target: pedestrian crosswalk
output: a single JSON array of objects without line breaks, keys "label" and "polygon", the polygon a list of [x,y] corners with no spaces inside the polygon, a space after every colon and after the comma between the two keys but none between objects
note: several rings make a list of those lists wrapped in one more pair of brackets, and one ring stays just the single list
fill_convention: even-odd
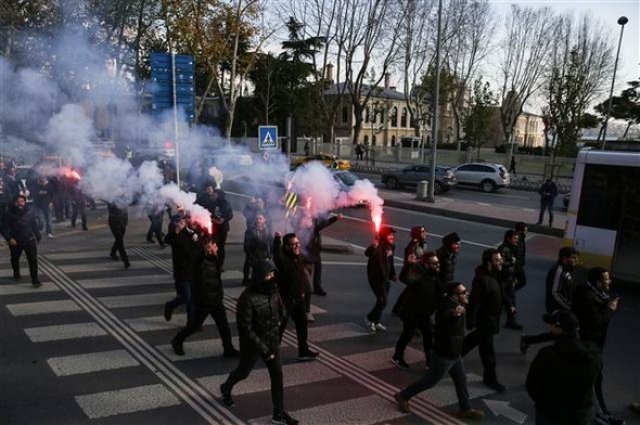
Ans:
[{"label": "pedestrian crosswalk", "polygon": [[[87,418],[85,424],[100,418],[115,417],[117,423],[129,424],[127,415],[171,408],[192,409],[202,423],[268,423],[264,409],[231,411],[214,400],[219,387],[235,364],[235,360],[222,359],[222,345],[212,321],[207,321],[203,330],[184,342],[185,356],[176,356],[168,341],[186,321],[186,314],[177,311],[169,323],[162,316],[162,305],[175,295],[171,274],[170,252],[141,247],[131,249],[132,262],[139,273],[120,275],[121,265],[104,256],[104,252],[92,251],[56,253],[42,256],[43,286],[37,291],[24,284],[0,283],[0,302],[15,320],[20,320],[24,333],[32,344],[47,344],[48,349],[64,342],[68,345],[46,359],[47,366],[57,379],[70,379],[76,376],[90,377],[99,374],[122,374],[116,386],[109,388],[111,381],[107,379],[95,384],[96,391],[74,395],[74,402]],[[292,390],[335,380],[348,388],[355,385],[360,389],[352,394],[338,392],[306,401],[300,409],[293,409],[293,415],[307,424],[346,423],[368,425],[388,423],[404,416],[395,407],[392,396],[399,389],[379,376],[382,371],[396,371],[390,361],[392,348],[373,347],[368,343],[366,350],[337,355],[323,345],[343,340],[372,339],[371,335],[359,324],[348,322],[333,322],[325,309],[314,305],[310,311],[321,319],[308,329],[311,348],[321,352],[320,361],[295,363],[296,333],[287,330],[283,339],[283,371],[286,397]],[[435,424],[463,424],[439,408],[456,403],[455,391],[449,380],[412,401],[416,418]],[[262,364],[234,389],[236,399],[260,393],[269,400],[269,376]],[[245,288],[241,284],[242,272],[230,269],[223,276],[229,323],[235,323],[235,300]],[[156,382],[146,385],[126,386],[126,374],[131,368],[144,369],[147,380],[151,373]],[[407,348],[406,359],[417,369],[423,367],[424,355],[419,349]],[[472,398],[489,394],[484,387],[472,385],[469,389]],[[86,341],[76,353],[67,343]],[[96,277],[96,272],[116,271],[112,276]],[[38,318],[48,314],[52,322],[44,324]],[[96,338],[102,338],[99,348],[91,349]],[[469,374],[469,382],[479,382],[479,377]],[[89,313],[79,320],[77,312]],[[68,314],[76,314],[67,321]]]}]

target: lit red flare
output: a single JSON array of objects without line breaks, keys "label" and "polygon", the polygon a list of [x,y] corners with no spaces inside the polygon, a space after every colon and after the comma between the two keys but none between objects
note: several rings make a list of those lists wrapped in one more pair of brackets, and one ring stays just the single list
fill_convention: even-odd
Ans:
[{"label": "lit red flare", "polygon": [[372,216],[372,220],[374,225],[375,235],[379,234],[380,229],[381,225],[382,217],[380,214],[373,214]]},{"label": "lit red flare", "polygon": [[69,167],[62,167],[59,169],[59,173],[66,178],[72,180],[79,181],[81,178],[80,174],[74,169]]}]

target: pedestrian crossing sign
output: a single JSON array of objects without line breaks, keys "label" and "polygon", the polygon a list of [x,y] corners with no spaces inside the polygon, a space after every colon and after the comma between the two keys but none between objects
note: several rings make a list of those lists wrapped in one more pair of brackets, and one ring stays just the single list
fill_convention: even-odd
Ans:
[{"label": "pedestrian crossing sign", "polygon": [[259,150],[272,150],[278,148],[277,141],[277,126],[259,126],[259,135],[258,146]]}]

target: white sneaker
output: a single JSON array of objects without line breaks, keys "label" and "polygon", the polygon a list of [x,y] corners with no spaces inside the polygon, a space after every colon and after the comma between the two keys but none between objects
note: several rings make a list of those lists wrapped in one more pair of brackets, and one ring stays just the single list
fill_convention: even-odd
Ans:
[{"label": "white sneaker", "polygon": [[311,314],[310,312],[306,314],[307,323],[308,322],[315,322],[315,318],[312,314],[312,312]]},{"label": "white sneaker", "polygon": [[48,236],[47,237],[51,239],[54,238],[54,235],[50,233],[46,235]]},{"label": "white sneaker", "polygon": [[386,331],[387,329],[388,328],[380,323],[376,323],[374,326],[376,330],[382,331]]},{"label": "white sneaker", "polygon": [[365,316],[364,321],[365,327],[368,331],[372,333],[376,333],[376,327],[374,323],[369,321]]}]

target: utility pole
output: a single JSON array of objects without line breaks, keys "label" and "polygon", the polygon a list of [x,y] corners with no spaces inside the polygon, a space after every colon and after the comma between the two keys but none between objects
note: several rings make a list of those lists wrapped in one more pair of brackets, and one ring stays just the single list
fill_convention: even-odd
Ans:
[{"label": "utility pole", "polygon": [[435,90],[433,101],[432,135],[431,157],[430,164],[430,174],[428,191],[427,202],[434,203],[435,201],[435,184],[436,168],[437,146],[438,125],[439,115],[439,102],[440,80],[440,55],[441,33],[442,0],[438,0],[437,30],[436,51],[435,64],[436,69]]}]

